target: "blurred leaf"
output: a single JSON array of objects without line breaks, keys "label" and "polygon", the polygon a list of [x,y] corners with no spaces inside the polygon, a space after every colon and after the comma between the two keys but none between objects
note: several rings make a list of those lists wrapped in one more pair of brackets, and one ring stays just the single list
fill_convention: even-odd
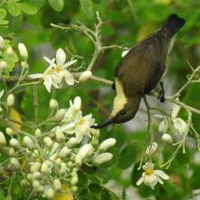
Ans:
[{"label": "blurred leaf", "polygon": [[2,188],[0,188],[0,200],[5,200],[4,192]]},{"label": "blurred leaf", "polygon": [[[22,124],[21,126],[22,121],[21,114],[20,116],[19,112],[12,108],[10,110],[9,116],[9,120],[11,120],[11,122],[12,126],[17,129],[20,130],[21,130]],[[17,134],[17,131],[13,129],[12,130],[14,134]],[[16,123],[12,122],[13,121],[17,122]]]},{"label": "blurred leaf", "polygon": [[98,167],[94,166],[91,167],[84,164],[81,168],[82,170],[88,174],[94,174],[96,172],[97,168]]},{"label": "blurred leaf", "polygon": [[129,144],[125,146],[120,153],[120,156],[118,166],[123,169],[125,169],[131,166],[133,163],[136,157],[136,154],[137,152],[134,146],[134,144]]},{"label": "blurred leaf", "polygon": [[90,191],[94,193],[100,193],[102,188],[101,187],[101,186],[95,183],[90,183],[92,184],[88,184],[90,185],[88,186]]},{"label": "blurred leaf", "polygon": [[9,23],[8,20],[0,19],[0,25],[3,25],[4,26],[8,24]]},{"label": "blurred leaf", "polygon": [[60,12],[64,7],[64,0],[48,0],[48,1],[50,5],[55,11]]},{"label": "blurred leaf", "polygon": [[20,9],[15,2],[8,2],[7,6],[8,10],[11,15],[16,16],[20,15],[21,11]]},{"label": "blurred leaf", "polygon": [[4,19],[5,18],[7,14],[5,9],[0,8],[0,19]]},{"label": "blurred leaf", "polygon": [[29,15],[35,15],[37,12],[38,11],[36,6],[28,0],[27,1],[17,2],[16,5],[25,13]]},{"label": "blurred leaf", "polygon": [[122,195],[122,200],[126,200],[127,199],[126,196],[126,190],[127,189],[123,188]]},{"label": "blurred leaf", "polygon": [[93,18],[94,15],[93,4],[91,0],[80,0],[81,5],[84,12],[89,18]]},{"label": "blurred leaf", "polygon": [[191,179],[192,188],[195,189],[199,189],[200,188],[199,179],[200,170],[200,166],[195,166],[194,169]]},{"label": "blurred leaf", "polygon": [[112,200],[111,197],[110,193],[105,189],[103,189],[101,193],[101,200]]}]

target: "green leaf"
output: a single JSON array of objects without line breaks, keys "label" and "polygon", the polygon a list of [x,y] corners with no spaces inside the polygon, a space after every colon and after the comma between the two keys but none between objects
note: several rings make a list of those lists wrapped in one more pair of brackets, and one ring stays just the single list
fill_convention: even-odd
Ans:
[{"label": "green leaf", "polygon": [[7,5],[7,8],[10,14],[14,16],[16,16],[20,15],[21,11],[20,8],[16,5],[17,4],[13,2],[9,2]]},{"label": "green leaf", "polygon": [[129,144],[127,145],[126,145],[123,149],[120,154],[119,164],[118,164],[120,168],[125,169],[131,166],[131,164],[133,164],[134,159],[135,161],[136,155],[136,150],[134,146],[134,144]]},{"label": "green leaf", "polygon": [[126,190],[127,189],[123,188],[122,195],[122,200],[126,200]]},{"label": "green leaf", "polygon": [[90,19],[93,18],[94,14],[93,4],[91,0],[80,0],[80,2],[84,12]]},{"label": "green leaf", "polygon": [[0,11],[0,19],[4,19],[6,16],[7,15],[6,10],[1,8]]},{"label": "green leaf", "polygon": [[105,189],[103,191],[102,189],[101,196],[101,200],[111,200],[111,196],[109,192]]},{"label": "green leaf", "polygon": [[95,183],[91,183],[90,185],[89,183],[89,190],[94,193],[100,193],[102,188],[101,187],[101,186]]},{"label": "green leaf", "polygon": [[48,1],[50,5],[54,10],[58,12],[62,11],[62,10],[64,7],[64,0],[48,0]]},{"label": "green leaf", "polygon": [[0,188],[0,200],[5,200],[4,192],[2,188]]},{"label": "green leaf", "polygon": [[38,11],[36,6],[32,3],[29,1],[22,1],[24,2],[19,2],[15,4],[25,13],[29,15],[35,15],[37,12]]}]

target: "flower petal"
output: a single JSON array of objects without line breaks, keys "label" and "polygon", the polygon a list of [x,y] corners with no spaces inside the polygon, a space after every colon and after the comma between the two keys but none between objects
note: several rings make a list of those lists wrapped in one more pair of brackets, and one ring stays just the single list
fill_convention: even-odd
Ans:
[{"label": "flower petal", "polygon": [[160,177],[158,175],[157,177],[157,181],[161,184],[163,184],[164,183]]},{"label": "flower petal", "polygon": [[74,79],[71,73],[67,70],[65,70],[65,82],[69,85],[74,85]]},{"label": "flower petal", "polygon": [[144,166],[143,164],[143,168],[145,171],[149,169],[153,170],[154,168],[154,164],[149,162],[146,162]]},{"label": "flower petal", "polygon": [[62,66],[65,62],[66,58],[66,55],[63,49],[59,48],[56,53],[56,61],[57,65],[58,65]]},{"label": "flower petal", "polygon": [[44,84],[46,88],[49,93],[51,92],[52,82],[50,79],[51,78],[45,77],[44,80]]},{"label": "flower petal", "polygon": [[163,179],[165,180],[169,179],[169,177],[166,173],[161,170],[154,170],[154,174],[158,175],[159,176]]},{"label": "flower petal", "polygon": [[63,65],[63,68],[66,68],[73,64],[77,62],[77,60],[72,60],[68,62]]},{"label": "flower petal", "polygon": [[136,183],[137,186],[141,185],[143,183],[144,179],[143,177],[140,177]]},{"label": "flower petal", "polygon": [[43,76],[43,74],[41,73],[38,73],[34,74],[28,75],[29,78],[34,79],[42,78]]}]

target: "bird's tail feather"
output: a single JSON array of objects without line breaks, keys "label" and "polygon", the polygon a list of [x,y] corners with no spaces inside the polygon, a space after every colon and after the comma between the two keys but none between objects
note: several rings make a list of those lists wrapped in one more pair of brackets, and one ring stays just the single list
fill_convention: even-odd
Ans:
[{"label": "bird's tail feather", "polygon": [[171,37],[178,32],[178,31],[185,23],[185,19],[184,19],[180,17],[175,14],[171,14],[168,18],[163,27],[163,28],[167,28],[169,30]]}]

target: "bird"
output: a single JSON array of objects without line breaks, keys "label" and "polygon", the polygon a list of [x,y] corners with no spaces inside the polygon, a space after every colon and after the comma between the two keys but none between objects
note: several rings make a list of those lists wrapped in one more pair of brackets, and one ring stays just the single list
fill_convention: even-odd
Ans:
[{"label": "bird", "polygon": [[[118,124],[126,122],[130,120],[135,116],[140,105],[141,99],[153,89],[157,86],[166,68],[166,61],[168,54],[169,45],[172,38],[179,30],[185,23],[185,19],[180,17],[176,14],[171,14],[163,24],[160,29],[153,33],[145,39],[137,44],[121,59],[116,67],[114,74],[114,82],[113,87],[116,91],[116,94],[113,105],[113,109],[109,117],[106,121],[101,124],[91,126],[91,128],[97,129],[105,127],[111,124]],[[160,101],[164,103],[164,91],[162,83],[161,85],[162,89],[160,93]]]}]

